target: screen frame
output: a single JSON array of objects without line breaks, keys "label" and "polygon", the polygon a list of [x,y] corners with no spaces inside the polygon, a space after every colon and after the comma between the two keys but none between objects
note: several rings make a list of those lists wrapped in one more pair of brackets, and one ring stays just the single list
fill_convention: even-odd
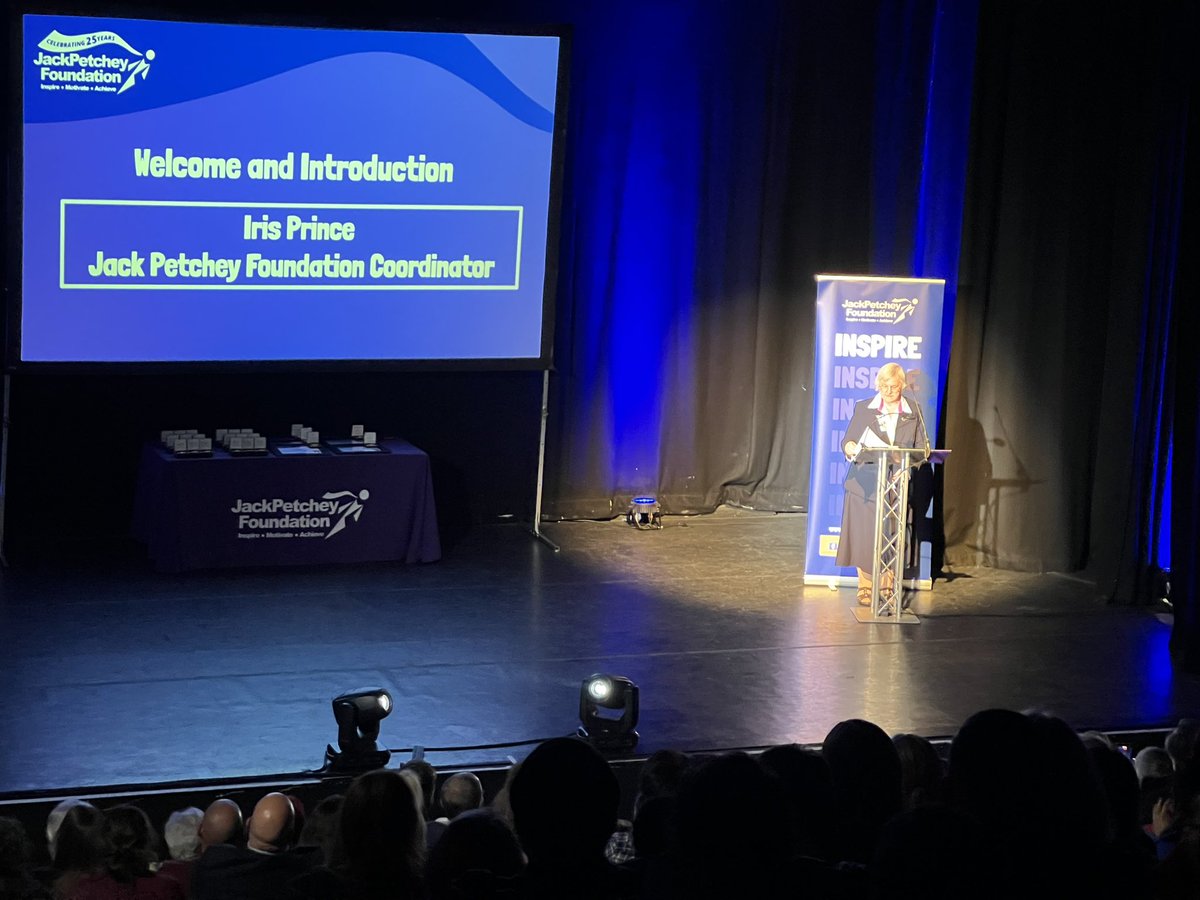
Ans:
[{"label": "screen frame", "polygon": [[[533,371],[554,369],[554,341],[557,303],[572,31],[568,24],[522,25],[440,20],[432,23],[404,19],[366,20],[361,16],[342,14],[318,17],[297,12],[275,15],[249,13],[234,15],[218,10],[200,17],[189,9],[134,7],[124,4],[100,7],[96,2],[52,4],[26,0],[11,7],[6,17],[9,63],[3,93],[8,102],[6,173],[3,198],[6,226],[4,372],[11,373],[184,373],[197,372],[230,373],[257,371],[283,372],[492,371]],[[538,357],[452,358],[416,359],[105,361],[31,361],[22,359],[21,329],[23,309],[24,142],[23,23],[26,15],[54,15],[103,18],[126,18],[152,21],[312,29],[319,30],[551,36],[559,38],[559,49],[547,214],[540,348]]]}]

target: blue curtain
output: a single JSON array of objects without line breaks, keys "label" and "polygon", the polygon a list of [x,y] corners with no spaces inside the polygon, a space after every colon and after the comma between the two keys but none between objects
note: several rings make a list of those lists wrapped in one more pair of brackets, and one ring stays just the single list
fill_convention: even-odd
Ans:
[{"label": "blue curtain", "polygon": [[901,3],[617,3],[576,17],[566,190],[551,464],[547,511],[567,518],[620,515],[633,494],[655,493],[668,512],[708,512],[722,503],[777,510],[805,509],[810,447],[814,274],[821,271],[944,276],[953,284],[961,232],[976,4],[913,1]]},{"label": "blue curtain", "polygon": [[1194,5],[1168,2],[1143,11],[1120,4],[910,0],[838,3],[685,4],[659,1],[573,12],[575,38],[547,511],[562,518],[619,516],[633,494],[655,493],[668,513],[702,512],[724,503],[774,510],[805,509],[811,409],[813,274],[821,271],[947,277],[948,298],[942,370],[948,381],[940,442],[956,450],[943,487],[947,561],[1034,570],[1084,571],[1112,599],[1141,600],[1191,504],[1168,503],[1178,354],[1166,345],[1179,308],[1180,237]]}]

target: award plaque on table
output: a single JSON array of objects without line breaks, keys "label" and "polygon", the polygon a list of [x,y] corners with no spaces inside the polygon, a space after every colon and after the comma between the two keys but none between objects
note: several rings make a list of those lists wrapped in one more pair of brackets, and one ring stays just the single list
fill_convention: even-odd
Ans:
[{"label": "award plaque on table", "polygon": [[390,452],[387,448],[376,444],[369,445],[365,443],[334,441],[329,441],[327,444],[331,450],[338,454],[350,455],[353,454],[381,454]]},{"label": "award plaque on table", "polygon": [[270,442],[270,451],[275,455],[281,457],[310,456],[320,456],[325,454],[320,446],[313,446],[307,443],[300,442],[295,438],[286,438]]},{"label": "award plaque on table", "polygon": [[386,453],[388,449],[378,446],[376,439],[376,431],[366,432],[363,425],[352,425],[350,438],[334,438],[324,441],[326,445],[337,454],[357,454]]}]

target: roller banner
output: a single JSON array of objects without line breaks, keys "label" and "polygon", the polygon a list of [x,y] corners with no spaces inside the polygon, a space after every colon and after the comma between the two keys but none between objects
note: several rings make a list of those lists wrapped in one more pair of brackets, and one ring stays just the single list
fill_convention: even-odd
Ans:
[{"label": "roller banner", "polygon": [[[848,465],[840,448],[856,402],[876,394],[876,376],[881,366],[894,361],[906,370],[906,396],[919,402],[932,440],[938,431],[937,414],[943,387],[938,376],[945,281],[941,279],[832,275],[817,275],[816,339],[811,467],[804,583],[835,586],[855,584],[855,571],[835,565],[843,506],[843,484]],[[913,509],[916,538],[919,546],[919,571],[914,573],[919,587],[929,587],[931,580],[932,478],[928,468],[913,479]]]}]

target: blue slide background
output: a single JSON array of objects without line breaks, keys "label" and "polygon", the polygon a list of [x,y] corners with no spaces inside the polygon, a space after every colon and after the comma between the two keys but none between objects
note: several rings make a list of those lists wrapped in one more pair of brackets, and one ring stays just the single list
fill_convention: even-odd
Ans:
[{"label": "blue slide background", "polygon": [[[364,32],[30,16],[25,21],[23,361],[144,361],[535,358],[540,356],[554,107],[559,46],[557,37]],[[498,205],[524,207],[519,290],[330,290],[84,290],[59,288],[60,202],[62,198],[277,203]],[[85,276],[98,251],[122,256],[132,249],[238,256],[253,252],[276,258],[333,253],[364,259],[376,251],[390,258],[421,259],[426,253],[498,260],[493,276],[482,283],[514,284],[516,213],[106,207],[70,205],[67,212],[65,281],[106,283],[119,279]],[[290,152],[347,159],[407,159],[410,154],[454,163],[453,183],[223,180],[136,177],[133,148],[161,153],[169,146],[177,155],[280,159]],[[67,36],[111,29],[138,51],[155,50],[149,73],[124,94],[41,90],[35,45],[54,29]],[[356,221],[358,235],[353,242],[243,241],[240,234],[243,213]],[[81,52],[135,59],[118,45],[106,44]]]}]

